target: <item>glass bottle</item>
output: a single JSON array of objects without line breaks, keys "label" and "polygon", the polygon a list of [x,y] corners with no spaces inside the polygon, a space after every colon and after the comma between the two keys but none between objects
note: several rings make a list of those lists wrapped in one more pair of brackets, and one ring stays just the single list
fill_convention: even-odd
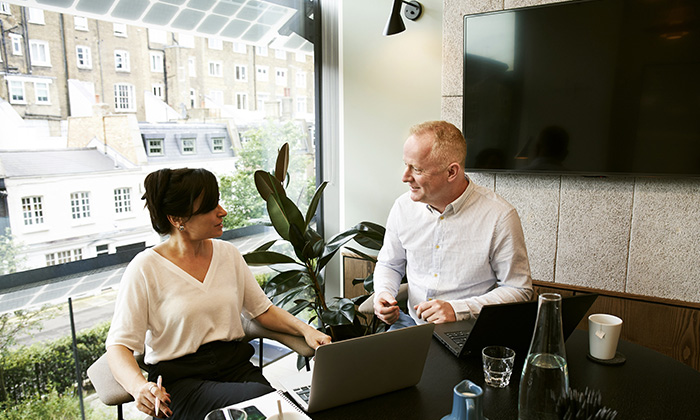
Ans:
[{"label": "glass bottle", "polygon": [[537,318],[534,332],[527,357],[524,364],[520,382],[518,410],[518,420],[558,420],[557,405],[560,398],[566,397],[569,387],[568,372],[562,327],[561,304],[561,295],[553,293],[546,293],[539,296]]}]

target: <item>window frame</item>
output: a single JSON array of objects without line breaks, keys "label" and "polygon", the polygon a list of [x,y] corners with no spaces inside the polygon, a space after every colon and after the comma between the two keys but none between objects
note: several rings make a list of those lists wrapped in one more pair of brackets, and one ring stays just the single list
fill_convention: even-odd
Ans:
[{"label": "window frame", "polygon": [[[26,91],[25,84],[23,80],[18,80],[8,79],[8,92],[9,102],[12,104],[27,104],[26,96]],[[16,93],[17,89],[21,91],[21,97]],[[19,88],[15,85],[19,83]]]},{"label": "window frame", "polygon": [[130,56],[129,51],[120,49],[116,49],[118,50],[114,50],[115,71],[120,72],[130,72]]},{"label": "window frame", "polygon": [[83,16],[76,16],[78,15],[74,16],[74,29],[77,31],[89,31],[89,22],[87,17]]},{"label": "window frame", "polygon": [[32,67],[51,67],[50,46],[49,42],[47,41],[35,39],[30,39],[29,42],[30,59]]},{"label": "window frame", "polygon": [[114,213],[118,215],[132,215],[132,204],[131,195],[132,187],[118,187],[113,189],[114,205]]},{"label": "window frame", "polygon": [[164,66],[163,59],[164,61],[164,56],[163,52],[157,51],[150,51],[149,54],[150,68],[151,72],[160,73],[164,73]]},{"label": "window frame", "polygon": [[[34,82],[35,102],[40,105],[51,105],[51,100],[50,87],[51,83],[48,81],[42,81],[38,80]],[[39,85],[44,85],[45,93],[45,99],[41,97],[39,92],[40,90]]]},{"label": "window frame", "polygon": [[24,54],[22,46],[23,41],[22,43],[23,38],[22,35],[16,34],[10,33],[12,34],[9,34],[11,46],[11,51],[13,56],[23,56]]},{"label": "window frame", "polygon": [[197,155],[197,141],[196,137],[188,136],[184,136],[180,138],[180,151],[182,155]]},{"label": "window frame", "polygon": [[[91,47],[83,45],[76,45],[76,66],[80,69],[92,69]],[[82,50],[83,58],[81,61],[81,51]]]},{"label": "window frame", "polygon": [[208,63],[208,75],[214,77],[223,77],[223,62],[220,60],[209,60]]},{"label": "window frame", "polygon": [[21,197],[21,201],[23,218],[23,226],[26,227],[40,226],[45,224],[44,214],[43,195],[33,195],[29,196]]},{"label": "window frame", "polygon": [[146,138],[146,151],[148,156],[163,156],[165,153],[165,138],[153,137],[155,138]]},{"label": "window frame", "polygon": [[81,222],[92,218],[91,214],[90,191],[76,191],[70,193],[70,197],[71,219],[74,222]]},{"label": "window frame", "polygon": [[133,84],[127,83],[114,83],[114,96],[115,112],[136,112],[136,105],[135,88]]}]

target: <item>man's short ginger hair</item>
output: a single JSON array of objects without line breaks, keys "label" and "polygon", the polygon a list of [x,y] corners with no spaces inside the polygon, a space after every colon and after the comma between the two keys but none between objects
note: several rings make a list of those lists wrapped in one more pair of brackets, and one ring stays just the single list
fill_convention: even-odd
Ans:
[{"label": "man's short ginger hair", "polygon": [[426,135],[431,136],[433,140],[433,144],[430,157],[441,164],[447,165],[455,162],[459,164],[461,168],[464,168],[467,150],[466,142],[460,130],[454,125],[445,121],[428,121],[415,125],[409,129],[410,135],[417,136],[422,136]]}]

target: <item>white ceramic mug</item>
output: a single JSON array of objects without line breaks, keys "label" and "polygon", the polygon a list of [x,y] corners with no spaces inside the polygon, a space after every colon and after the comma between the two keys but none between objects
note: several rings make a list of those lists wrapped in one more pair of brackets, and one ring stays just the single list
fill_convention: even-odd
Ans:
[{"label": "white ceramic mug", "polygon": [[616,353],[619,338],[623,321],[619,318],[613,315],[605,314],[593,314],[588,317],[589,337],[589,349],[590,355],[597,359],[606,360],[614,358]]}]

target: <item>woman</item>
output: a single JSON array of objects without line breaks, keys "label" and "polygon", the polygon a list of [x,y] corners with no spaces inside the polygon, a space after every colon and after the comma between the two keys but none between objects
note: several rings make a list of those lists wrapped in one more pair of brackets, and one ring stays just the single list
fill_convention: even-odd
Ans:
[{"label": "woman", "polygon": [[[329,337],[272,304],[258,285],[238,250],[228,242],[212,239],[223,235],[222,220],[228,213],[218,204],[219,192],[216,177],[206,169],[165,169],[149,174],[145,180],[145,199],[153,227],[160,235],[169,235],[167,240],[138,254],[127,267],[122,279],[113,320],[106,344],[109,366],[116,380],[133,396],[140,411],[152,416],[179,419],[202,419],[211,410],[265,394],[273,390],[258,368],[249,361],[254,352],[250,344],[238,341],[244,334],[240,318],[242,312],[270,329],[303,337],[312,348],[331,342]],[[149,375],[146,381],[132,354],[144,352]],[[156,414],[156,398],[160,408]],[[162,377],[162,387],[157,386]]]}]

